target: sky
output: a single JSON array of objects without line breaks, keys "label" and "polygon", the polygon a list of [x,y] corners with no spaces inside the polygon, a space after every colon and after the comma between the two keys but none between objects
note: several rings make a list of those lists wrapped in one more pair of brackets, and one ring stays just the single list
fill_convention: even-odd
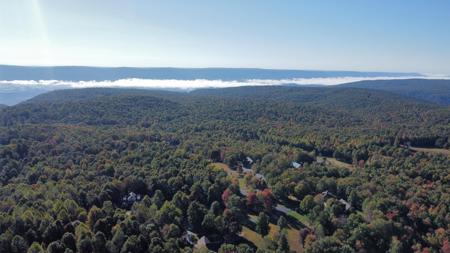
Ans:
[{"label": "sky", "polygon": [[189,1],[179,0],[28,0],[0,0],[0,64],[17,65],[73,65],[98,66],[171,67],[256,67],[261,68],[417,72],[436,75],[450,75],[450,1],[446,0],[343,0],[286,0],[282,1],[254,0],[193,0]]}]

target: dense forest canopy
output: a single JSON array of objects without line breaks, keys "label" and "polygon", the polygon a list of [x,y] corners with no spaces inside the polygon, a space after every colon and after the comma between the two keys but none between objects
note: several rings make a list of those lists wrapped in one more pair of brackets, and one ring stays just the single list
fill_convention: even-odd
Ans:
[{"label": "dense forest canopy", "polygon": [[129,89],[82,89],[53,91],[0,111],[0,252],[205,252],[209,250],[224,252],[450,252],[450,107],[440,105],[380,90],[338,87],[241,87],[222,89],[207,89],[186,93]]}]

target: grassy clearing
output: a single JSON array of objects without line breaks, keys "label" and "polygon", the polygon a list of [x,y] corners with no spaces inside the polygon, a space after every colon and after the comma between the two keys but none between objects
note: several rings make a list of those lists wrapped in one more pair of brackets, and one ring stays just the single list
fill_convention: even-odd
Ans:
[{"label": "grassy clearing", "polygon": [[[276,242],[278,239],[280,233],[280,229],[277,225],[270,223],[270,230],[268,235],[265,239],[258,233],[245,226],[242,228],[241,236],[251,242],[257,247],[261,249],[267,249],[271,243],[269,240]],[[289,228],[287,231],[287,237],[288,241],[291,251],[298,252],[302,252],[302,247],[300,243],[300,233],[298,229]]]},{"label": "grassy clearing", "polygon": [[221,163],[212,163],[208,166],[211,166],[211,168],[216,169],[220,169],[224,170],[227,174],[233,174],[237,175],[237,172],[234,171],[230,169],[230,168],[227,164]]},{"label": "grassy clearing", "polygon": [[291,250],[297,252],[302,252],[302,246],[300,242],[300,231],[296,229],[288,229],[287,232],[287,237],[289,244]]},{"label": "grassy clearing", "polygon": [[356,168],[351,164],[350,164],[336,160],[335,158],[328,158],[327,156],[326,161],[326,163],[339,168],[345,168],[350,170],[354,170]]},{"label": "grassy clearing", "polygon": [[268,245],[267,244],[266,239],[262,238],[261,235],[256,232],[245,226],[243,226],[241,234],[241,236],[254,244],[257,248],[266,249]]},{"label": "grassy clearing", "polygon": [[[302,246],[300,243],[300,231],[297,229],[290,226],[287,230],[287,237],[289,245],[291,250],[297,252],[302,252]],[[248,240],[253,242],[259,248],[258,244],[265,249],[269,245],[265,238],[262,238],[261,235],[247,227],[243,227],[243,233],[240,235]],[[270,229],[268,236],[270,239],[276,242],[280,233],[280,229],[278,225],[271,223],[269,223]],[[256,223],[258,217],[255,215],[249,215],[249,219],[253,222]]]},{"label": "grassy clearing", "polygon": [[[297,252],[301,252],[302,247],[300,243],[300,234],[299,230],[292,228],[288,228],[286,232],[287,232],[287,239],[291,250]],[[274,224],[270,224],[270,231],[268,236],[272,239],[272,240],[277,241],[280,234],[280,227]]]},{"label": "grassy clearing", "polygon": [[247,187],[245,183],[245,180],[242,178],[240,178],[238,179],[239,183],[239,187],[242,189],[246,189]]},{"label": "grassy clearing", "polygon": [[287,213],[287,215],[292,217],[297,220],[301,223],[309,227],[311,226],[311,223],[308,217],[304,215],[302,215],[295,211],[291,210]]}]

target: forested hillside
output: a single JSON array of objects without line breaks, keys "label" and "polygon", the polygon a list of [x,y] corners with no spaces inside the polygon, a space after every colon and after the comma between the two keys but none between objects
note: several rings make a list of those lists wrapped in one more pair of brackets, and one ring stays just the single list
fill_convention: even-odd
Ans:
[{"label": "forested hillside", "polygon": [[450,232],[450,108],[382,91],[352,88],[276,87],[243,87],[226,89],[208,89],[187,93],[125,89],[95,89],[61,90],[41,95],[18,105],[0,110],[0,252],[205,252],[209,249],[223,253],[236,252],[448,252]]},{"label": "forested hillside", "polygon": [[394,93],[410,97],[443,105],[450,105],[450,80],[437,80],[415,79],[407,79],[405,80],[385,80],[367,81],[363,81],[351,83],[340,85],[342,87],[351,87],[369,89],[388,91]]}]

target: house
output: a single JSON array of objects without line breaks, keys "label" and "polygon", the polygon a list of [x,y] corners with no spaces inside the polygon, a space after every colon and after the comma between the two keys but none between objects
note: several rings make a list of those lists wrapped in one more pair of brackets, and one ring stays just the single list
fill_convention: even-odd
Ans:
[{"label": "house", "polygon": [[340,203],[345,206],[345,211],[351,210],[352,206],[350,203],[343,199],[342,198],[340,199],[335,195],[328,191],[325,191],[321,193],[322,198],[325,200],[327,198],[331,198],[338,199],[339,204]]},{"label": "house", "polygon": [[331,197],[333,198],[337,198],[335,195],[327,190],[321,193],[321,194],[323,198]]},{"label": "house", "polygon": [[246,174],[247,173],[251,173],[254,172],[250,169],[243,167],[242,168],[242,173]]},{"label": "house", "polygon": [[263,177],[265,176],[259,173],[256,173],[255,176],[257,179],[264,181],[266,181],[265,177]]},{"label": "house", "polygon": [[351,204],[343,199],[339,199],[339,202],[345,206],[345,209],[346,211],[352,208]]},{"label": "house", "polygon": [[293,163],[292,161],[292,166],[296,169],[298,169],[302,167],[302,164],[298,163],[294,161]]},{"label": "house", "polygon": [[243,162],[239,162],[242,166],[243,167],[249,167],[247,168],[251,167],[254,162],[253,159],[247,156],[246,158],[241,161]]},{"label": "house", "polygon": [[122,205],[126,207],[130,207],[136,202],[140,201],[141,199],[141,195],[139,194],[133,193],[135,192],[130,192],[130,193],[122,198]]}]

